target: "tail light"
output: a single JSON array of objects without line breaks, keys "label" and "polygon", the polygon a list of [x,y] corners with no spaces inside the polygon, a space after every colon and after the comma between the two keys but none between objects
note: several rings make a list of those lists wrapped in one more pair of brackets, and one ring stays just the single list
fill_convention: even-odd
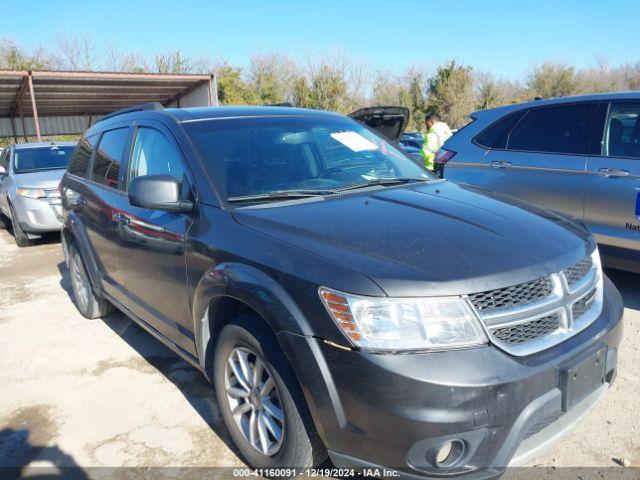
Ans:
[{"label": "tail light", "polygon": [[453,158],[456,154],[457,153],[443,148],[437,152],[436,156],[435,161],[437,164],[444,165]]}]

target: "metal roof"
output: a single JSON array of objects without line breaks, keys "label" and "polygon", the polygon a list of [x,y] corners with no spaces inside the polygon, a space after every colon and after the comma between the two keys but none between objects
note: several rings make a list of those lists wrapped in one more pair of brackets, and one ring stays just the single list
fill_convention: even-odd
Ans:
[{"label": "metal roof", "polygon": [[[150,102],[157,102],[169,107],[214,106],[218,104],[214,75],[99,72],[35,71],[10,71],[0,70],[0,136],[40,136],[59,132],[80,133],[90,125],[95,118],[132,105]],[[63,118],[74,118],[70,122]]]},{"label": "metal roof", "polygon": [[135,104],[150,102],[159,102],[167,106],[200,86],[212,87],[212,75],[182,75],[93,72],[33,71],[0,71],[0,117],[15,117],[21,108],[24,116],[33,116],[33,104],[29,89],[31,82],[39,116],[85,115],[102,115]]}]

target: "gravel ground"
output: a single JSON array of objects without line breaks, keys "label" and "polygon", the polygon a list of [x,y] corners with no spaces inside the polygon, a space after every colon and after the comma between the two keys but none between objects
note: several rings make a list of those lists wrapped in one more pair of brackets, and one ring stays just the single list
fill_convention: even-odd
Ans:
[{"label": "gravel ground", "polygon": [[[47,239],[30,248],[19,250],[6,230],[0,232],[0,466],[27,467],[23,472],[37,473],[42,466],[73,467],[234,467],[243,465],[229,446],[229,441],[207,383],[199,373],[118,312],[103,320],[88,321],[78,314],[70,298],[70,287],[58,238]],[[554,449],[554,453],[539,459],[534,464],[547,467],[614,467],[623,459],[631,466],[640,466],[640,296],[637,285],[639,276],[610,270],[608,274],[623,294],[625,303],[625,336],[619,355],[619,370],[617,382],[604,401],[574,432]]]}]

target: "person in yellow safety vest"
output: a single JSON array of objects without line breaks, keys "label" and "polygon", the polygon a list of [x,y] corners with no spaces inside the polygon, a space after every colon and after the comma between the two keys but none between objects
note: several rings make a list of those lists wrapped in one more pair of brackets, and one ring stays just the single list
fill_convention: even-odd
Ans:
[{"label": "person in yellow safety vest", "polygon": [[421,153],[426,167],[427,168],[433,171],[435,170],[435,160],[436,154],[444,144],[448,138],[452,137],[452,132],[446,123],[440,120],[437,114],[427,114],[425,120],[426,134],[423,135],[423,145]]}]

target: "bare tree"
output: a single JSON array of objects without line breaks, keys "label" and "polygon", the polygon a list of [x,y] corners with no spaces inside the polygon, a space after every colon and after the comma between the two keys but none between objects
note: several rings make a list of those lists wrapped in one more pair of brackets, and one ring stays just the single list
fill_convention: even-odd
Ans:
[{"label": "bare tree", "polygon": [[173,74],[190,73],[191,69],[191,60],[184,55],[179,49],[164,53],[159,53],[155,55],[155,66],[154,70],[158,73]]},{"label": "bare tree", "polygon": [[151,69],[148,60],[142,55],[136,52],[124,52],[112,45],[106,48],[105,57],[105,61],[104,66],[106,71],[140,73],[149,72]]},{"label": "bare tree", "polygon": [[95,68],[98,56],[97,51],[90,36],[87,34],[79,36],[69,34],[63,31],[59,31],[56,35],[56,44],[58,53],[57,57],[57,67],[66,70],[72,70],[76,71],[81,70],[87,71]]}]

